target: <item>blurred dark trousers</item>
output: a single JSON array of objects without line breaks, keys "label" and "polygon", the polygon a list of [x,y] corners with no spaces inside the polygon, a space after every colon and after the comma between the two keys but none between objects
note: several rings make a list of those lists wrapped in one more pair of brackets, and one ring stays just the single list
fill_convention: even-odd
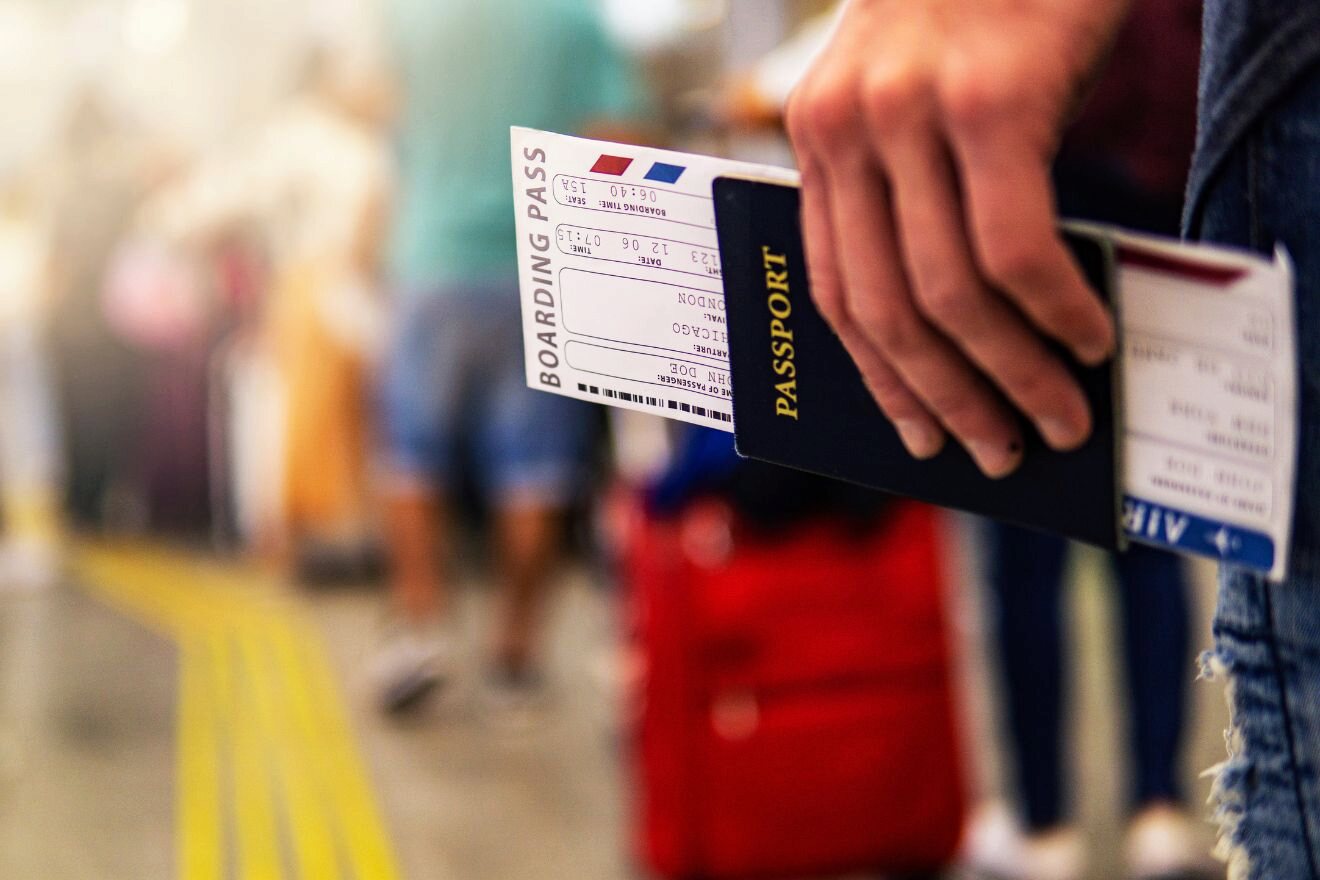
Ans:
[{"label": "blurred dark trousers", "polygon": [[[991,528],[991,581],[997,600],[994,621],[1003,673],[1007,722],[1018,789],[1027,825],[1039,831],[1062,822],[1066,813],[1063,752],[1067,668],[1063,654],[1063,577],[1068,545],[1061,539],[995,523]],[[1119,604],[1127,690],[1128,737],[1133,777],[1130,800],[1134,807],[1160,800],[1178,801],[1177,760],[1184,722],[1185,688],[1191,677],[1187,585],[1180,562],[1169,553],[1135,546],[1127,553],[1112,557]]]}]

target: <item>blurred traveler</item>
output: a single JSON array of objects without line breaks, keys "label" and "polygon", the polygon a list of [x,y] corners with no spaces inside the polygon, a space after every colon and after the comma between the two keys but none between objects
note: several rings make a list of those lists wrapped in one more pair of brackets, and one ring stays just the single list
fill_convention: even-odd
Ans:
[{"label": "blurred traveler", "polygon": [[[980,875],[1001,880],[1079,880],[1086,874],[1086,835],[1070,820],[1069,774],[1064,755],[1068,667],[1065,655],[1064,613],[1066,541],[1007,526],[992,526],[989,579],[997,597],[992,622],[1003,671],[1008,758],[1021,810],[1011,811],[997,802],[984,804],[976,811],[965,841],[964,861]],[[1129,773],[1126,860],[1131,878],[1198,878],[1210,865],[1186,812],[1185,794],[1179,778],[1190,664],[1188,586],[1179,559],[1163,551],[1136,547],[1110,559],[1121,612],[1119,634],[1123,654],[1128,718],[1125,742]]]},{"label": "blurred traveler", "polygon": [[146,365],[140,353],[117,334],[103,305],[104,282],[110,263],[145,194],[169,160],[164,148],[123,118],[114,106],[90,86],[76,100],[61,134],[47,151],[40,174],[53,210],[51,283],[54,301],[50,324],[67,474],[66,494],[72,523],[80,527],[131,526],[140,523],[144,489],[139,475],[141,430],[146,406]]},{"label": "blurred traveler", "polygon": [[522,352],[508,132],[511,125],[618,137],[606,120],[627,120],[638,106],[638,89],[631,69],[607,41],[590,0],[391,0],[391,29],[404,96],[399,141],[403,169],[391,264],[398,291],[396,327],[383,393],[384,431],[388,447],[388,522],[398,629],[376,658],[381,704],[393,710],[409,705],[442,681],[451,646],[439,627],[445,613],[446,581],[435,555],[452,549],[452,521],[443,493],[461,482],[460,462],[471,466],[471,480],[494,508],[497,566],[504,593],[491,680],[499,693],[515,697],[533,691],[536,681],[534,632],[538,601],[556,557],[563,511],[583,489],[583,463],[593,416],[589,406],[526,388]]},{"label": "blurred traveler", "polygon": [[386,313],[379,282],[392,175],[383,133],[388,102],[382,74],[364,60],[340,53],[318,58],[310,73],[305,95],[288,109],[282,133],[287,162],[301,166],[299,185],[288,208],[296,213],[288,258],[278,271],[268,314],[276,361],[285,383],[287,421],[285,426],[283,527],[276,550],[289,554],[299,573],[329,575],[336,568],[355,569],[354,560],[376,539],[374,489],[369,480],[370,377],[383,344]]},{"label": "blurred traveler", "polygon": [[32,194],[20,181],[12,181],[0,195],[0,508],[3,514],[3,542],[0,546],[0,587],[38,588],[50,585],[57,577],[60,533],[59,498],[61,478],[60,435],[46,335],[50,288],[50,226],[38,209]]},{"label": "blurred traveler", "polygon": [[[1065,663],[1062,602],[1067,544],[1058,539],[1006,526],[990,524],[990,580],[998,599],[994,620],[1005,681],[1008,742],[1025,823],[999,804],[983,805],[969,830],[965,858],[970,868],[1001,880],[1068,880],[1082,876],[1085,866],[1084,839],[1067,820],[1063,741]],[[1114,62],[1067,136],[1053,169],[1060,214],[1176,236],[1195,136],[1196,77],[1200,43],[1200,0],[1140,0],[1114,46]],[[1121,607],[1131,723],[1128,740],[1133,774],[1127,857],[1134,878],[1186,876],[1205,865],[1183,810],[1183,794],[1177,776],[1190,659],[1188,586],[1180,563],[1169,554],[1141,547],[1112,560]],[[732,80],[720,108],[727,123],[742,127],[778,125],[792,89],[829,42],[838,11],[817,18],[752,68]]]},{"label": "blurred traveler", "polygon": [[[1003,673],[1007,736],[1022,822],[990,804],[981,809],[968,834],[968,863],[997,879],[1062,880],[1084,876],[1084,835],[1069,821],[1068,775],[1063,756],[1067,699],[1063,599],[1067,545],[1059,539],[997,524],[990,527],[990,582],[997,597],[993,621]],[[1115,44],[1111,65],[1064,141],[1053,174],[1060,214],[1171,236],[1178,235],[1184,190],[1195,140],[1195,94],[1200,45],[1201,0],[1140,0]],[[1210,868],[1185,812],[1185,794],[1178,778],[1190,674],[1189,594],[1184,568],[1174,556],[1159,550],[1137,547],[1110,560],[1119,604],[1129,719],[1126,742],[1130,772],[1126,858],[1130,876],[1138,878],[1193,877]]]},{"label": "blurred traveler", "polygon": [[[815,295],[868,378],[878,404],[895,422],[915,456],[935,455],[949,435],[968,448],[986,474],[1001,475],[1017,469],[1023,446],[1006,398],[1034,421],[1053,446],[1070,449],[1090,432],[1082,394],[1044,341],[1053,338],[1086,363],[1102,363],[1115,348],[1114,327],[1060,241],[1048,170],[1076,102],[1101,66],[1131,4],[1122,0],[931,0],[919,4],[858,1],[848,4],[836,37],[789,103],[790,128],[804,169],[803,224]],[[1229,675],[1233,726],[1214,790],[1223,854],[1234,880],[1318,877],[1320,796],[1315,785],[1320,725],[1320,602],[1315,601],[1320,569],[1320,313],[1320,6],[1309,0],[1205,0],[1197,143],[1182,222],[1188,235],[1269,255],[1280,247],[1293,256],[1299,357],[1299,448],[1290,576],[1278,583],[1236,566],[1223,565],[1209,673]]]},{"label": "blurred traveler", "polygon": [[[392,174],[382,131],[390,101],[383,77],[367,53],[327,45],[312,52],[296,93],[257,131],[212,156],[185,179],[153,201],[145,213],[147,227],[174,242],[217,253],[237,233],[254,226],[269,251],[272,280],[257,339],[227,348],[220,371],[229,445],[230,481],[239,519],[263,554],[296,567],[308,559],[320,569],[326,557],[349,561],[371,542],[374,530],[368,462],[368,368],[378,352],[385,319],[376,281]],[[262,375],[277,381],[253,384],[251,376]],[[254,393],[271,398],[264,402],[249,399]],[[246,422],[260,414],[261,426]],[[253,432],[267,436],[254,443]]]}]

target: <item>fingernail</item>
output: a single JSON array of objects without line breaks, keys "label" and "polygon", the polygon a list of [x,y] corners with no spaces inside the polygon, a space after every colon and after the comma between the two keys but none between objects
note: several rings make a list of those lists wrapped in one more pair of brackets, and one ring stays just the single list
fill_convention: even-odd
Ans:
[{"label": "fingernail", "polygon": [[893,424],[908,452],[917,459],[929,459],[938,454],[943,447],[945,440],[943,432],[920,420],[900,420]]},{"label": "fingernail", "polygon": [[1075,423],[1059,418],[1046,418],[1041,420],[1038,426],[1044,438],[1052,449],[1066,451],[1074,449],[1083,444],[1089,436],[1089,425]]},{"label": "fingernail", "polygon": [[1112,343],[1094,343],[1081,346],[1077,351],[1077,356],[1084,365],[1094,367],[1102,365],[1112,357],[1114,349]]},{"label": "fingernail", "polygon": [[968,447],[970,453],[983,473],[993,479],[999,479],[1007,476],[1016,470],[1022,459],[1022,445],[1016,442],[1006,444],[999,442],[990,443],[980,442],[971,442]]}]

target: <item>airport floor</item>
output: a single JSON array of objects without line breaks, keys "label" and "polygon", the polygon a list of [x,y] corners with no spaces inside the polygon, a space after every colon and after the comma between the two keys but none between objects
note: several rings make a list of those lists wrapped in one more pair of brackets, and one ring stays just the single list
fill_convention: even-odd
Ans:
[{"label": "airport floor", "polygon": [[[620,666],[610,592],[584,569],[564,574],[550,619],[551,697],[532,722],[491,709],[480,688],[483,625],[492,605],[480,577],[466,580],[456,603],[462,631],[474,637],[461,659],[457,685],[419,714],[403,722],[381,718],[372,708],[367,669],[382,624],[378,594],[366,589],[311,591],[284,588],[250,569],[200,554],[147,545],[78,547],[60,586],[37,594],[0,589],[0,878],[11,880],[281,880],[287,878],[382,880],[632,880],[641,876],[627,855],[628,800],[621,758]],[[1108,628],[1104,586],[1095,557],[1083,553],[1073,609],[1080,646],[1072,728],[1078,761],[1079,814],[1090,830],[1094,880],[1119,878],[1121,754],[1114,676],[1104,659]],[[976,619],[974,572],[958,590],[958,626],[969,699],[965,714],[983,791],[995,791],[1001,763],[988,735],[993,705]],[[1197,774],[1222,756],[1225,713],[1219,685],[1195,684],[1186,775],[1198,805],[1209,787]],[[1198,576],[1198,642],[1207,642],[1212,581]]]}]

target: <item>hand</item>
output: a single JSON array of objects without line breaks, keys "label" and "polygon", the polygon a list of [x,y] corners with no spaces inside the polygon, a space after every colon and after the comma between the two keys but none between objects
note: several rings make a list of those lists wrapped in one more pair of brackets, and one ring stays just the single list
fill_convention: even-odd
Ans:
[{"label": "hand", "polygon": [[1101,60],[1126,12],[1127,0],[850,0],[833,41],[791,98],[786,119],[803,174],[803,227],[814,297],[912,454],[922,459],[937,455],[950,432],[992,478],[1010,474],[1022,460],[1022,438],[1010,404],[1027,415],[1054,449],[1075,448],[1090,435],[1091,420],[1085,396],[1044,340],[1054,338],[1086,364],[1103,363],[1116,345],[1113,323],[1066,250],[1057,230],[1050,169],[1062,129]]}]

